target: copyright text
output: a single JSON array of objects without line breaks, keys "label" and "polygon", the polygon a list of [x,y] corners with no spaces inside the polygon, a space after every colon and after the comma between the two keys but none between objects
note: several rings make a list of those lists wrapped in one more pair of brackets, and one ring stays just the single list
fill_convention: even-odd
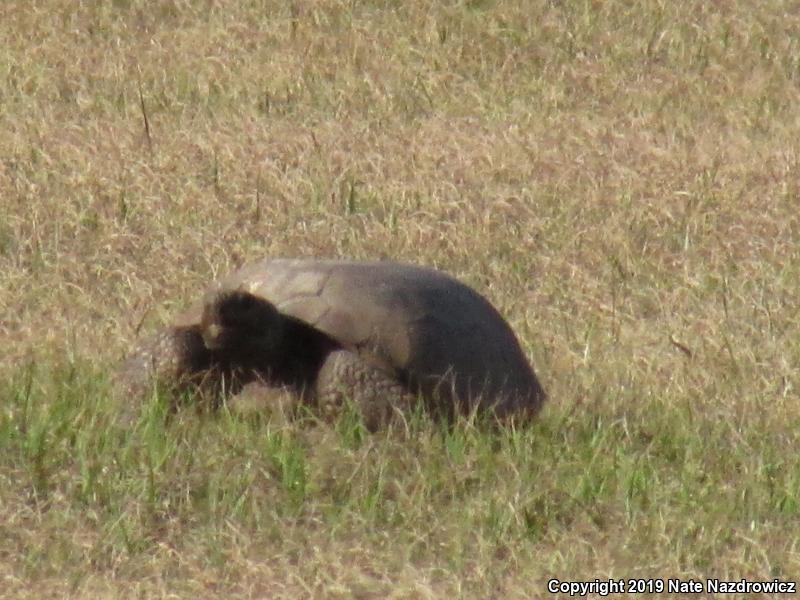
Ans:
[{"label": "copyright text", "polygon": [[591,594],[603,597],[614,594],[656,594],[664,592],[668,593],[691,594],[711,593],[720,594],[796,594],[796,582],[776,579],[769,581],[752,581],[744,579],[732,581],[710,578],[703,580],[690,579],[684,580],[673,578],[664,579],[660,578],[601,579],[597,578],[591,581],[565,581],[553,578],[547,582],[547,592],[564,594],[574,597],[585,597]]}]

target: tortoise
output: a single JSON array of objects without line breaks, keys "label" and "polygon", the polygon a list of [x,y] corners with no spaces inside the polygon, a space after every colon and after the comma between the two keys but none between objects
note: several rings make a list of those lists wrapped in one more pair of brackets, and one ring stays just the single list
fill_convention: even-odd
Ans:
[{"label": "tortoise", "polygon": [[198,303],[176,318],[169,326],[141,342],[116,374],[116,390],[127,400],[151,389],[153,379],[176,390],[225,391],[232,394],[255,382],[269,390],[286,390],[303,404],[316,405],[324,415],[334,415],[348,398],[360,411],[368,428],[374,430],[421,399],[433,411],[449,415],[487,410],[501,420],[533,417],[547,398],[512,329],[494,307],[476,291],[439,270],[387,261],[372,262],[275,258],[251,263],[212,284]]}]

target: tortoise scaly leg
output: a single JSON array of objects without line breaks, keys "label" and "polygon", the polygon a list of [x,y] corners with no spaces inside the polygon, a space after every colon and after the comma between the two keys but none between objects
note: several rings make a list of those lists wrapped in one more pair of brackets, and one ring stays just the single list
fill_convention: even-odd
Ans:
[{"label": "tortoise scaly leg", "polygon": [[351,400],[358,409],[368,430],[373,432],[385,426],[395,417],[411,408],[416,400],[416,396],[411,393],[397,380],[383,370],[371,365],[356,354],[345,350],[330,352],[318,374],[316,385],[316,394],[317,404],[324,419],[330,420],[338,416],[346,400]]},{"label": "tortoise scaly leg", "polygon": [[155,388],[160,388],[175,396],[188,390],[214,390],[219,386],[220,378],[212,367],[211,353],[205,348],[200,331],[194,327],[168,327],[142,340],[127,359],[121,365],[112,378],[113,396],[116,402],[121,405],[123,414],[122,421],[130,424],[141,409],[143,403],[152,393]]},{"label": "tortoise scaly leg", "polygon": [[254,380],[245,384],[240,391],[224,399],[225,405],[231,414],[241,418],[245,418],[259,415],[266,417],[273,425],[286,426],[296,414],[302,403],[302,396],[296,390],[289,386],[272,385],[261,380]]}]

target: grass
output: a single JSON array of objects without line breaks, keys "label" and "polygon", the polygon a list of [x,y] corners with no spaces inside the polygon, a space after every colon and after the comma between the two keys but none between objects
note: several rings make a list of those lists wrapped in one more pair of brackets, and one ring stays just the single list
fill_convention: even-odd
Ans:
[{"label": "grass", "polygon": [[[7,597],[410,597],[544,597],[548,579],[664,578],[790,580],[798,576],[800,465],[791,450],[798,445],[800,366],[799,288],[800,16],[791,2],[754,3],[446,2],[194,2],[121,0],[88,3],[43,0],[0,5],[0,424],[0,588]],[[182,413],[168,421],[158,397],[132,429],[114,425],[107,376],[139,334],[151,331],[194,298],[211,278],[262,255],[385,257],[443,267],[485,294],[508,317],[552,399],[531,427],[499,433],[465,422],[450,428],[417,414],[405,430],[366,435],[351,414],[333,426]]]}]

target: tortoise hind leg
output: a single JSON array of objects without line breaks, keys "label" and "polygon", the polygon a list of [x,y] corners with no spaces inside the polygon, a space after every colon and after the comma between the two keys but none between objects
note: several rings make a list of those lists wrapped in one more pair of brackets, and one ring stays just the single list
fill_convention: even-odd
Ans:
[{"label": "tortoise hind leg", "polygon": [[403,412],[412,406],[416,398],[396,379],[384,371],[370,364],[354,353],[342,349],[330,353],[322,365],[317,378],[315,391],[317,404],[324,418],[329,419],[334,418],[347,400],[351,400],[358,409],[368,430],[373,432],[388,424],[398,412]]}]

